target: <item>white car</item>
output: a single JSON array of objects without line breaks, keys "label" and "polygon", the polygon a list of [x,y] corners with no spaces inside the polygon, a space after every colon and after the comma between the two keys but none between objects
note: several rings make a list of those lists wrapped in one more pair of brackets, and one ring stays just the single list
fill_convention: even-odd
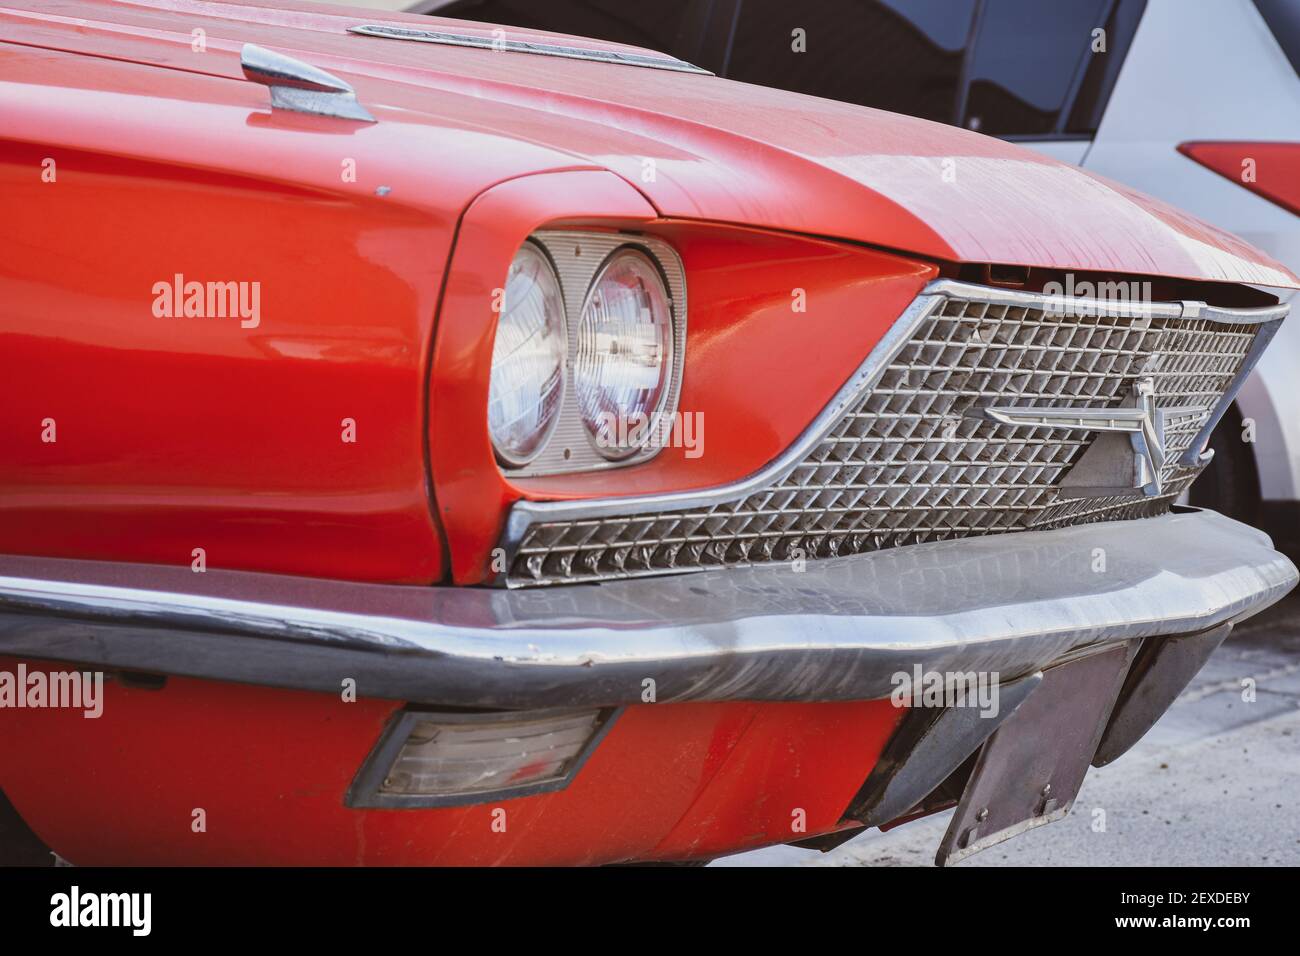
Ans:
[{"label": "white car", "polygon": [[[441,16],[598,37],[662,50],[721,75],[960,125],[1018,142],[1135,187],[1239,235],[1300,273],[1300,0],[799,0],[662,0],[652,5],[621,0],[420,0],[409,7]],[[1211,441],[1217,457],[1192,489],[1191,500],[1269,529],[1281,547],[1300,553],[1300,394],[1295,371],[1300,362],[1300,321],[1285,323]]]},{"label": "white car", "polygon": [[[1135,5],[1132,42],[1092,135],[1041,140],[1028,145],[1134,187],[1232,231],[1298,272],[1300,265],[1300,0],[1150,0]],[[1193,501],[1265,526],[1294,551],[1300,534],[1300,483],[1300,322],[1288,322],[1243,387],[1212,442],[1217,457],[1191,491]]]}]

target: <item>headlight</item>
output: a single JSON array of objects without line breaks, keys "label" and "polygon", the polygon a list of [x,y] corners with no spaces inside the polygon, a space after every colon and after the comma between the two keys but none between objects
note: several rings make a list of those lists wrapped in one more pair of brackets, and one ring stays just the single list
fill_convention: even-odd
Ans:
[{"label": "headlight", "polygon": [[615,251],[594,279],[581,313],[573,373],[576,397],[583,422],[600,454],[615,461],[632,455],[655,433],[672,372],[674,339],[671,301],[658,267],[642,251],[628,247]]},{"label": "headlight", "polygon": [[561,285],[546,255],[533,242],[524,242],[509,268],[494,345],[489,391],[488,419],[493,447],[503,463],[516,467],[527,463],[541,451],[558,421],[564,390],[564,364],[567,346]]}]

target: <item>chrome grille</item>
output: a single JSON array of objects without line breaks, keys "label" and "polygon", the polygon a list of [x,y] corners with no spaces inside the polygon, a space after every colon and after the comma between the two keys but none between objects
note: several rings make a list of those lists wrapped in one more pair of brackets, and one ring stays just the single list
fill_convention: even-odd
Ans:
[{"label": "chrome grille", "polygon": [[[921,297],[793,451],[752,480],[712,494],[599,503],[525,504],[512,515],[514,537],[506,583],[513,586],[574,582],[853,554],[934,540],[1162,514],[1190,484],[1202,466],[1179,461],[1257,354],[1265,319],[1280,318],[1276,309],[1232,312],[1166,303],[1089,314],[1081,306],[1064,315],[1048,311],[1043,297],[939,281]],[[1142,378],[1153,382],[1157,408],[1204,410],[1178,419],[1166,433],[1161,494],[1147,497],[1139,489],[1110,497],[1064,498],[1058,484],[1097,436],[1084,429],[1012,426],[971,417],[966,410],[991,405],[1087,408],[1119,407]]]}]

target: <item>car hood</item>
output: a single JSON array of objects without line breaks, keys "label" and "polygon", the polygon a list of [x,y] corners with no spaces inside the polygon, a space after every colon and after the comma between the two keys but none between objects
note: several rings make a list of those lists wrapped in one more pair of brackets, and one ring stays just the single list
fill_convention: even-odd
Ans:
[{"label": "car hood", "polygon": [[[663,216],[721,221],[856,241],[942,260],[1187,278],[1297,288],[1300,278],[1235,236],[1124,186],[1009,143],[929,121],[693,73],[561,57],[371,37],[348,32],[350,26],[377,24],[653,55],[651,51],[506,27],[504,35],[482,24],[299,3],[212,3],[199,0],[41,0],[0,0],[0,24],[62,48],[243,80],[238,53],[246,41],[297,57],[348,79],[377,118],[419,115],[427,124],[474,124],[527,146],[532,164],[543,147],[551,167],[594,166],[611,170],[638,188]],[[191,43],[197,28],[205,31],[206,52],[196,56]]]}]

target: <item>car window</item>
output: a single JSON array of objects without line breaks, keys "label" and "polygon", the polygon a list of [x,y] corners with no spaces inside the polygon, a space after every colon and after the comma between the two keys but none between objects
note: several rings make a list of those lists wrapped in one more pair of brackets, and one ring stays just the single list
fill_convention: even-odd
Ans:
[{"label": "car window", "polygon": [[1300,75],[1300,0],[1255,0],[1256,6],[1288,58],[1294,70]]},{"label": "car window", "polygon": [[[1094,134],[1145,6],[1145,0],[804,0],[663,0],[636,5],[620,0],[435,0],[420,7],[435,15],[592,37],[657,49],[740,80],[956,124],[1006,138],[1086,138]],[[1300,0],[1255,0],[1282,23]],[[1104,49],[1098,50],[1097,30],[1103,30]],[[738,9],[733,28],[727,22]]]},{"label": "car window", "polygon": [[1094,133],[1145,5],[1145,0],[814,0],[744,0],[725,73],[732,78],[958,124],[1008,138],[1086,136]]},{"label": "car window", "polygon": [[1109,0],[1067,0],[1046,4],[1039,0],[991,0],[985,5],[973,46],[970,69],[970,80],[962,121],[965,127],[994,135],[1039,135],[1053,132],[1073,90],[1075,77],[1080,75],[1091,55],[1092,31],[1102,26],[1100,19]]},{"label": "car window", "polygon": [[1081,84],[1063,128],[1066,134],[1090,137],[1095,134],[1127,53],[1146,7],[1146,0],[1121,0],[1113,4],[1104,22],[1107,45],[1105,54],[1092,53],[1091,45]]},{"label": "car window", "polygon": [[693,62],[705,30],[710,6],[709,0],[656,0],[652,2],[630,3],[625,0],[469,0],[454,0],[448,3],[425,3],[420,10],[437,16],[570,34],[645,47]]},{"label": "car window", "polygon": [[785,0],[744,0],[725,73],[731,78],[952,123],[960,80],[964,50],[970,31],[977,0],[804,0],[798,4]]}]

